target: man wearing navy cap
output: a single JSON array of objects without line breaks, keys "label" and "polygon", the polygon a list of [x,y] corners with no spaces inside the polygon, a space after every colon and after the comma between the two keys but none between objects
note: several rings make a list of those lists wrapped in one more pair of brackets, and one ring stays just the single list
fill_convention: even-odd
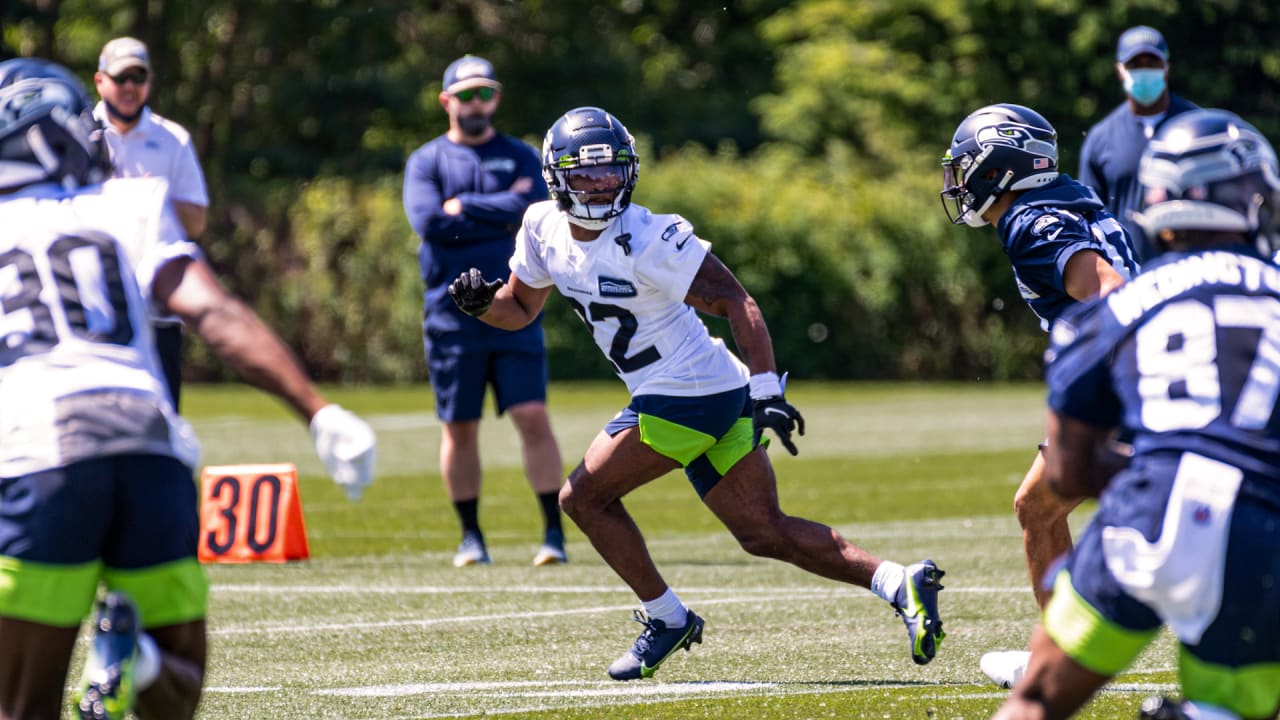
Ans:
[{"label": "man wearing navy cap", "polygon": [[1192,103],[1171,93],[1168,88],[1169,53],[1167,43],[1160,32],[1148,26],[1134,26],[1121,35],[1117,45],[1116,69],[1127,99],[1088,131],[1081,154],[1079,180],[1097,193],[1108,209],[1122,224],[1130,237],[1135,256],[1141,264],[1154,255],[1150,241],[1129,214],[1141,207],[1142,191],[1137,179],[1138,162],[1148,140],[1165,120],[1198,107]]},{"label": "man wearing navy cap", "polygon": [[468,54],[451,63],[445,71],[439,101],[449,118],[449,131],[418,148],[406,162],[402,203],[411,226],[422,240],[418,254],[425,286],[424,346],[439,419],[443,425],[440,452],[441,474],[462,526],[462,541],[452,561],[459,567],[491,562],[477,516],[482,473],[477,436],[486,388],[492,384],[498,414],[509,412],[522,440],[524,471],[540,502],[545,526],[543,541],[532,562],[537,566],[566,562],[558,497],[564,467],[545,407],[548,371],[541,319],[516,332],[497,329],[463,313],[448,296],[447,285],[461,273],[475,266],[491,277],[506,277],[516,235],[526,207],[549,197],[538,153],[521,140],[496,132],[491,121],[500,103],[502,87],[489,60]]}]

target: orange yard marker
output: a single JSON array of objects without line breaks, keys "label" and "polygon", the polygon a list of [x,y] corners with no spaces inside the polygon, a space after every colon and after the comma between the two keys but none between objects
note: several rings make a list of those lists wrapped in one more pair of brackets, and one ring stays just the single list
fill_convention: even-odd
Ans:
[{"label": "orange yard marker", "polygon": [[198,556],[201,562],[247,563],[252,562],[282,562],[309,558],[309,553],[297,481],[296,467],[292,464],[272,464],[209,466],[202,471],[201,522]]}]

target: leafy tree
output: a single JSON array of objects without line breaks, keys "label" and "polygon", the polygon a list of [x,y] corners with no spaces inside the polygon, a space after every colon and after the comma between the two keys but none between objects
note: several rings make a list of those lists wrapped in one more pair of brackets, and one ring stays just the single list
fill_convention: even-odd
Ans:
[{"label": "leafy tree", "polygon": [[[939,158],[960,118],[981,105],[1008,100],[1039,109],[1059,130],[1063,168],[1074,169],[1085,130],[1123,99],[1113,63],[1115,39],[1128,26],[1147,23],[1161,29],[1170,43],[1172,88],[1199,104],[1233,109],[1280,142],[1280,49],[1271,38],[1280,10],[1271,0],[1135,0],[1121,4],[1071,0],[742,0],[710,6],[673,0],[369,0],[18,0],[0,5],[0,58],[31,54],[64,62],[89,82],[104,41],[128,33],[149,43],[157,76],[151,104],[192,131],[209,181],[212,202],[209,231],[201,243],[226,282],[253,302],[322,378],[393,382],[423,377],[415,243],[399,204],[400,175],[406,154],[447,127],[437,100],[443,67],[466,52],[492,59],[507,87],[498,126],[535,144],[558,115],[575,105],[600,105],[617,114],[644,140],[639,202],[685,214],[741,276],[770,317],[780,365],[808,377],[1036,377],[1044,338],[1016,293],[1010,270],[992,233],[950,227],[938,207]],[[610,373],[563,303],[550,303],[546,323],[553,373],[562,378]],[[222,369],[197,345],[190,365],[197,376],[220,377]]]}]

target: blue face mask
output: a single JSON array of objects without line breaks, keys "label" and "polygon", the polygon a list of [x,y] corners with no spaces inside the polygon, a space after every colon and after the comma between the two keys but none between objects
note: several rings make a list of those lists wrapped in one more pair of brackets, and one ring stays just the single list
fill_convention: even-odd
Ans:
[{"label": "blue face mask", "polygon": [[1123,73],[1123,84],[1125,92],[1139,105],[1148,106],[1156,102],[1163,94],[1166,88],[1165,75],[1165,69],[1144,69],[1125,69]]}]

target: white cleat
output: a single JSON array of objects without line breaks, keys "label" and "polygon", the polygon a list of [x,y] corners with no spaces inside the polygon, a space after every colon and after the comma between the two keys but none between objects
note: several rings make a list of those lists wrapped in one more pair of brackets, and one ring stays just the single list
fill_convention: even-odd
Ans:
[{"label": "white cleat", "polygon": [[981,670],[991,681],[1000,687],[1007,689],[1011,689],[1022,679],[1025,674],[1030,657],[1030,651],[997,651],[984,654],[980,661]]},{"label": "white cleat", "polygon": [[568,560],[564,547],[563,532],[556,530],[550,530],[546,534],[542,545],[533,560],[533,566],[541,566],[565,564]]}]

